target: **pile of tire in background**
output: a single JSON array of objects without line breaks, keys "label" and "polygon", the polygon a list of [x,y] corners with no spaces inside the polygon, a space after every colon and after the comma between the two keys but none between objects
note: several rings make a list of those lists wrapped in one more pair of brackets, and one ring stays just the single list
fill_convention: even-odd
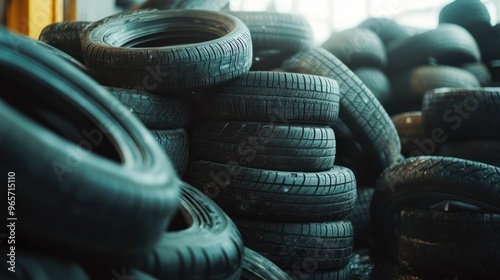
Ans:
[{"label": "pile of tire in background", "polygon": [[[499,117],[496,108],[499,90],[480,86],[495,86],[493,39],[482,43],[465,22],[453,22],[455,11],[446,16],[446,9],[477,9],[476,18],[483,16],[481,2],[459,0],[442,9],[442,24],[434,30],[416,30],[387,19],[369,18],[358,27],[335,34],[320,47],[312,46],[312,31],[306,20],[296,15],[262,12],[227,11],[228,1],[148,1],[135,11],[117,14],[95,22],[63,22],[47,26],[37,42],[1,30],[3,46],[19,63],[1,55],[5,83],[15,83],[24,93],[2,97],[2,113],[10,121],[0,127],[7,137],[0,142],[3,157],[19,160],[16,164],[2,163],[2,173],[9,168],[25,171],[27,181],[19,181],[19,207],[26,226],[19,228],[28,256],[31,251],[52,258],[35,271],[20,265],[26,280],[50,271],[52,279],[108,279],[128,276],[146,279],[350,279],[352,266],[348,264],[355,245],[363,246],[404,268],[392,277],[465,277],[498,278],[499,214],[500,169],[495,168]],[[36,129],[9,108],[9,104],[39,123]],[[30,164],[31,154],[47,149],[39,159],[44,169]],[[492,33],[496,28],[482,22],[476,34]],[[26,87],[26,78],[46,91],[40,98],[37,87]],[[34,106],[24,106],[21,97],[34,100]],[[78,145],[54,137],[47,128]],[[76,160],[69,150],[77,149],[82,156]],[[47,205],[48,197],[57,198]]]}]

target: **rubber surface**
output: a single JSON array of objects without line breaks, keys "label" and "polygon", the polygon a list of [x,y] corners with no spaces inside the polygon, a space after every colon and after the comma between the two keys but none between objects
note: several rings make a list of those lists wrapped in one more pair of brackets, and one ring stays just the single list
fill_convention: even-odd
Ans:
[{"label": "rubber surface", "polygon": [[92,22],[86,21],[63,21],[61,22],[57,22],[50,24],[43,28],[39,36],[39,40],[52,46],[66,53],[83,64],[84,62],[83,54],[81,44],[81,38],[84,29],[88,27]]},{"label": "rubber surface", "polygon": [[383,105],[387,103],[392,97],[392,91],[390,83],[388,78],[386,74],[381,70],[376,68],[366,67],[360,67],[353,71],[358,77],[370,90],[375,96],[379,102]]},{"label": "rubber surface", "polygon": [[292,279],[280,268],[270,261],[251,249],[247,247],[244,248],[243,264],[241,278],[239,279],[246,280],[290,280]]},{"label": "rubber surface", "polygon": [[185,129],[179,128],[180,129],[162,130],[151,130],[154,139],[158,143],[165,154],[170,160],[172,163],[174,168],[177,172],[180,177],[184,176],[185,172],[186,172],[190,157],[189,156],[189,138],[187,133]]}]

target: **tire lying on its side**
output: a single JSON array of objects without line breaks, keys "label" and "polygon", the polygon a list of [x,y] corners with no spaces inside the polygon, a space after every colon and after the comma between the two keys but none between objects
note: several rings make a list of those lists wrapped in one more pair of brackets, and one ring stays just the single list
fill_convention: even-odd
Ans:
[{"label": "tire lying on its side", "polygon": [[244,248],[240,233],[232,221],[221,208],[208,197],[190,185],[183,183],[181,187],[181,198],[178,212],[168,230],[164,232],[160,241],[152,250],[136,260],[132,266],[160,279],[223,279],[235,280],[239,279],[242,267]]},{"label": "tire lying on its side", "polygon": [[48,44],[66,53],[83,64],[84,62],[83,54],[81,44],[81,35],[83,34],[83,30],[89,26],[93,22],[85,21],[64,21],[53,23],[43,28],[38,39],[43,42]]},{"label": "tire lying on its side", "polygon": [[90,74],[103,85],[117,87],[141,89],[157,94],[166,95],[176,92],[185,92],[213,86],[224,83],[243,74],[249,70],[252,62],[252,47],[250,34],[246,25],[237,18],[226,13],[203,10],[140,10],[111,16],[95,22],[86,29],[83,35],[82,46],[86,65]]},{"label": "tire lying on its side", "polygon": [[267,259],[258,253],[251,249],[245,246],[244,250],[242,270],[241,277],[242,280],[292,280],[283,270]]},{"label": "tire lying on its side", "polygon": [[356,200],[356,183],[353,172],[348,169],[337,165],[329,171],[321,172],[298,172],[255,169],[201,161],[191,161],[185,180],[204,192],[216,202],[225,211],[232,217],[251,218],[262,220],[288,222],[320,222],[344,219],[351,214]]},{"label": "tire lying on its side", "polygon": [[196,92],[192,95],[194,100],[193,105],[198,118],[207,119],[265,122],[284,122],[292,124],[300,123],[312,125],[317,124],[333,125],[336,121],[339,111],[339,101],[340,95],[338,85],[335,80],[324,77],[304,74],[261,71],[251,71],[232,81],[220,86],[211,88],[201,92]]},{"label": "tire lying on its side", "polygon": [[149,250],[159,239],[164,228],[169,224],[178,201],[178,178],[169,160],[165,157],[147,129],[100,85],[67,62],[28,40],[0,28],[0,77],[2,84],[11,86],[15,92],[0,94],[0,135],[0,169],[1,173],[16,172],[16,189],[16,214],[23,218],[23,222],[16,225],[16,233],[26,246],[81,261],[106,262],[124,260]]}]

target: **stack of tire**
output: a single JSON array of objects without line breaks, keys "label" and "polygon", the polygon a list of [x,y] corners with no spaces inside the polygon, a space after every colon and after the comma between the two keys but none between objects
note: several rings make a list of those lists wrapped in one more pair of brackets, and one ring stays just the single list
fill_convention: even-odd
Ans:
[{"label": "stack of tire", "polygon": [[[193,159],[184,180],[202,190],[227,212],[239,228],[246,246],[263,255],[288,273],[293,279],[348,279],[350,272],[349,262],[353,247],[353,230],[350,221],[346,219],[351,213],[356,199],[356,182],[353,172],[347,168],[335,165],[336,144],[334,130],[330,127],[336,122],[339,111],[339,84],[331,78],[305,74],[270,71],[249,71],[238,78],[219,86],[193,93],[194,107],[194,120],[190,135]],[[257,67],[273,68],[282,64],[283,57],[311,47],[310,33],[304,33],[311,28],[302,17],[289,14],[234,11],[230,13],[243,19],[250,28],[254,50],[254,59],[265,52]],[[286,35],[291,33],[298,35],[293,37]]]},{"label": "stack of tire", "polygon": [[[248,72],[252,60],[250,35],[245,25],[235,17],[220,12],[177,10],[142,10],[114,15],[88,25],[79,38],[87,75],[79,68],[53,55],[54,51],[48,45],[1,30],[2,50],[2,81],[18,88],[16,94],[2,95],[2,126],[5,131],[0,150],[3,158],[10,159],[0,163],[1,173],[18,172],[18,213],[24,222],[15,230],[18,236],[20,261],[18,279],[41,279],[41,274],[53,279],[106,279],[135,277],[139,279],[237,279],[256,276],[265,279],[286,279],[284,273],[268,262],[266,266],[257,266],[266,259],[251,251],[245,250],[239,230],[224,211],[203,193],[180,180],[181,171],[175,172],[170,158],[165,156],[150,130],[144,127],[166,129],[185,126],[188,122],[185,117],[170,119],[175,114],[173,96],[190,95],[192,91],[221,84]],[[183,36],[177,37],[176,28],[194,32],[193,39],[206,41],[204,36],[220,38],[200,43],[189,42],[181,48],[164,43],[165,37],[182,44]],[[185,18],[195,18],[194,24],[185,24]],[[137,26],[124,32],[123,26]],[[164,29],[165,22],[176,23]],[[185,112],[183,103],[176,110]],[[36,270],[28,264],[38,263]]]}]

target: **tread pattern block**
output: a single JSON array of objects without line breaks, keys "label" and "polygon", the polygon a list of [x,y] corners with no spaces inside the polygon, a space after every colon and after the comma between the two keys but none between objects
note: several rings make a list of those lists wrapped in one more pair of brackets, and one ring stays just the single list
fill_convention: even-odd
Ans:
[{"label": "tread pattern block", "polygon": [[385,68],[387,64],[387,56],[384,44],[378,36],[369,29],[357,27],[331,34],[330,37],[320,46],[333,54],[351,69],[354,69],[358,67],[364,67]]},{"label": "tread pattern block", "polygon": [[[85,30],[82,43],[82,47],[85,60],[89,73],[103,85],[124,88],[142,89],[155,94],[166,95],[177,93],[188,92],[221,84],[248,72],[252,63],[252,47],[250,33],[244,23],[238,19],[223,12],[216,12],[205,10],[196,10],[183,9],[179,10],[141,10],[122,13],[105,18],[92,24]],[[183,33],[195,33],[194,37],[203,37],[204,42],[188,44],[180,38],[183,47],[172,45],[154,47],[156,41],[152,39],[146,39],[156,36],[156,40],[178,40],[177,29],[182,29]],[[149,26],[139,30],[129,28],[124,31],[120,28],[127,25],[132,27],[134,23]],[[127,44],[146,45],[150,43],[154,46],[146,48],[127,47]],[[146,42],[134,43],[139,31]],[[196,18],[193,24],[185,19]]]},{"label": "tread pattern block", "polygon": [[148,92],[136,90],[110,87],[107,87],[107,90],[124,105],[136,116],[137,116],[146,127],[150,129],[172,129],[185,127],[191,122],[192,108],[192,101],[189,99],[174,99],[148,93]]},{"label": "tread pattern block", "polygon": [[421,106],[423,98],[428,91],[439,88],[472,88],[481,87],[480,83],[474,75],[467,71],[457,67],[440,65],[441,66],[421,66],[414,68],[398,77],[394,78],[392,85],[395,95],[414,103],[417,106]]},{"label": "tread pattern block", "polygon": [[82,21],[63,21],[53,23],[47,26],[42,30],[38,39],[43,42],[48,44],[66,53],[75,59],[82,63],[84,63],[83,53],[81,45],[81,38],[84,29],[91,25],[92,22]]},{"label": "tread pattern block", "polygon": [[392,92],[390,83],[388,78],[386,74],[381,70],[376,68],[366,67],[361,67],[354,70],[354,72],[362,82],[366,85],[379,101],[383,106],[391,99],[391,94]]},{"label": "tread pattern block", "polygon": [[392,119],[398,132],[402,147],[402,153],[405,157],[409,157],[427,155],[432,155],[436,153],[436,146],[433,150],[428,147],[425,139],[430,139],[429,135],[424,128],[422,122],[422,116],[421,111],[412,111],[398,114],[392,116]]},{"label": "tread pattern block", "polygon": [[181,199],[178,212],[179,218],[172,223],[170,227],[179,227],[179,230],[169,230],[164,233],[161,239],[154,249],[136,260],[133,266],[160,279],[225,279],[238,280],[241,272],[244,248],[240,232],[226,213],[209,198],[195,188],[183,182],[181,186]]},{"label": "tread pattern block", "polygon": [[480,60],[481,56],[478,45],[470,33],[462,27],[454,24],[441,24],[435,29],[424,32],[410,37],[400,42],[388,50],[389,66],[389,72],[393,74],[398,72],[405,71],[420,65],[428,64],[430,59],[434,59],[437,64],[450,65],[459,65],[470,62],[476,62]]},{"label": "tread pattern block", "polygon": [[499,167],[500,167],[500,140],[470,140],[468,141],[448,141],[440,145],[438,155],[441,156],[461,158],[464,159],[481,162]]},{"label": "tread pattern block", "polygon": [[496,88],[478,88],[476,89],[439,89],[432,91],[425,95],[422,106],[422,121],[425,128],[428,132],[438,128],[442,129],[449,140],[475,140],[500,139],[500,130],[498,129],[500,122],[500,89]]},{"label": "tread pattern block", "polygon": [[313,74],[329,77],[335,79],[339,83],[340,91],[343,94],[340,100],[340,109],[339,116],[351,131],[354,139],[358,141],[363,148],[367,157],[366,161],[371,165],[372,173],[368,176],[369,180],[375,180],[385,168],[395,162],[400,158],[401,148],[397,132],[389,116],[380,103],[373,94],[352,71],[332,54],[322,48],[316,48],[299,53],[285,62],[284,68],[297,72]]},{"label": "tread pattern block", "polygon": [[175,169],[180,177],[184,176],[189,162],[189,138],[187,133],[185,129],[179,128],[180,129],[162,130],[151,130],[154,139],[160,146],[163,151],[168,157],[171,161]]},{"label": "tread pattern block", "polygon": [[256,123],[232,122],[199,122],[193,126],[191,137],[193,155],[200,159],[225,164],[229,162],[237,162],[239,166],[276,170],[299,171],[309,171],[313,172],[331,169],[334,165],[336,149],[334,131],[329,127],[317,127],[297,125],[279,125]]},{"label": "tread pattern block", "polygon": [[265,50],[278,50],[291,52],[295,52],[309,48],[313,45],[313,31],[308,21],[305,17],[296,14],[271,12],[251,11],[229,11],[228,13],[237,17],[244,22],[249,29],[251,34],[254,51]]},{"label": "tread pattern block", "polygon": [[409,158],[385,170],[377,182],[370,210],[372,226],[375,236],[382,245],[383,250],[389,253],[394,258],[396,254],[395,249],[394,217],[398,216],[403,207],[412,207],[427,208],[445,200],[455,200],[478,206],[492,212],[500,212],[500,168],[477,162],[448,157],[427,156]]},{"label": "tread pattern block", "polygon": [[336,166],[331,170],[323,172],[293,172],[256,169],[225,165],[204,161],[192,161],[184,179],[191,184],[204,192],[210,197],[225,211],[232,217],[251,218],[262,220],[286,222],[320,222],[344,219],[351,214],[356,200],[356,183],[353,172],[344,167]]},{"label": "tread pattern block", "polygon": [[306,224],[298,223],[276,223],[252,220],[233,219],[243,237],[244,242],[246,246],[258,252],[285,270],[292,269],[297,266],[301,267],[304,263],[312,269],[323,270],[332,270],[345,267],[350,260],[353,248],[353,233],[352,224],[347,220],[324,223],[310,223]]},{"label": "tread pattern block", "polygon": [[460,212],[450,212],[430,210],[420,210],[408,209],[402,211],[397,226],[399,233],[398,240],[400,261],[414,269],[436,277],[478,277],[475,279],[495,279],[500,273],[500,268],[498,264],[500,260],[500,214],[488,213]]},{"label": "tread pattern block", "polygon": [[202,92],[193,93],[195,113],[202,119],[209,118],[213,119],[247,121],[268,122],[274,120],[285,121],[289,123],[321,124],[332,125],[337,119],[339,111],[339,100],[340,96],[338,84],[335,80],[326,77],[303,74],[256,71],[247,73],[236,79],[221,86],[215,87]]}]

